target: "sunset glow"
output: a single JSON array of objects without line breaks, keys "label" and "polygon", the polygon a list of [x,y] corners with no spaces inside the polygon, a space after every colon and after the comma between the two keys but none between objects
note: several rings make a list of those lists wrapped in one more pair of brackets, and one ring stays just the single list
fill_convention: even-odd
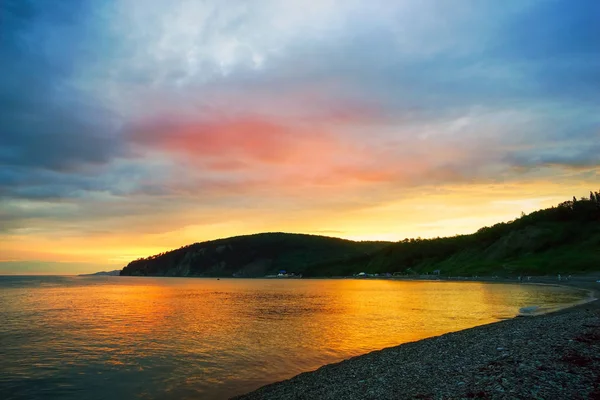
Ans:
[{"label": "sunset glow", "polygon": [[401,240],[407,237],[437,237],[466,233],[589,193],[600,186],[600,76],[600,32],[593,18],[600,10],[592,0],[571,8],[568,1],[506,1],[501,8],[495,2],[385,1],[214,1],[108,0],[84,2],[21,1],[0,5],[1,56],[0,95],[0,273],[77,273],[121,268],[131,260],[199,241],[260,232],[299,232],[361,240]]}]

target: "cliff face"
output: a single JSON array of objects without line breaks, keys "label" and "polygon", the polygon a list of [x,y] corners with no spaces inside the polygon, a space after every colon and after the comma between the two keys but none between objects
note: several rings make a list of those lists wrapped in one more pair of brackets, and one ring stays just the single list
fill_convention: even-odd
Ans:
[{"label": "cliff face", "polygon": [[271,233],[236,237],[194,244],[173,251],[130,262],[122,271],[120,275],[143,276],[187,276],[258,277],[279,272],[281,270],[296,273],[304,273],[316,264],[329,261],[352,259],[370,254],[390,244],[386,242],[357,242],[335,238],[311,235]]}]

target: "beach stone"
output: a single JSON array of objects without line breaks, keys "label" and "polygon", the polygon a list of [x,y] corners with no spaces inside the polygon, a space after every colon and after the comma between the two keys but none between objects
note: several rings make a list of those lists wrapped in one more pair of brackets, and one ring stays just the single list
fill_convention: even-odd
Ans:
[{"label": "beach stone", "polygon": [[[288,380],[263,387],[238,399],[252,400],[289,399],[307,400],[360,399],[450,399],[473,398],[512,399],[585,399],[600,398],[600,305],[595,302],[550,314],[507,320],[385,349],[320,368],[313,372],[301,374]],[[510,343],[510,351],[497,343]]]}]

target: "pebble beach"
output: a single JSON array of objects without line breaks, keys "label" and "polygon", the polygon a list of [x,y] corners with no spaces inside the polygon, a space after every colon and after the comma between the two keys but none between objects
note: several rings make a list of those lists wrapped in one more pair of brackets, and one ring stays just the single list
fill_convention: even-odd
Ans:
[{"label": "pebble beach", "polygon": [[[298,375],[288,380],[265,386],[255,391],[235,398],[239,400],[266,399],[506,399],[526,398],[539,399],[600,399],[600,307],[598,300],[552,313],[529,317],[519,317],[373,352]],[[594,282],[576,284],[580,287],[595,290]]]}]

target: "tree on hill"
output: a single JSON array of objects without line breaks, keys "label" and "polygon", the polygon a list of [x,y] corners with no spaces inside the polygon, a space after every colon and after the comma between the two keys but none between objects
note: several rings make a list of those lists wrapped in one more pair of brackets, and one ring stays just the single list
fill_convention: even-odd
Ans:
[{"label": "tree on hill", "polygon": [[523,274],[549,274],[600,270],[600,192],[591,191],[589,197],[565,201],[553,207],[532,212],[512,221],[481,228],[473,234],[431,239],[410,238],[394,243],[362,243],[324,237],[275,233],[237,237],[193,244],[179,249],[131,262],[123,271],[124,275],[230,276],[263,276],[270,271],[282,269],[301,273],[305,276],[348,276],[359,272],[374,273],[401,272],[430,273],[438,269],[450,274],[480,275]]}]

